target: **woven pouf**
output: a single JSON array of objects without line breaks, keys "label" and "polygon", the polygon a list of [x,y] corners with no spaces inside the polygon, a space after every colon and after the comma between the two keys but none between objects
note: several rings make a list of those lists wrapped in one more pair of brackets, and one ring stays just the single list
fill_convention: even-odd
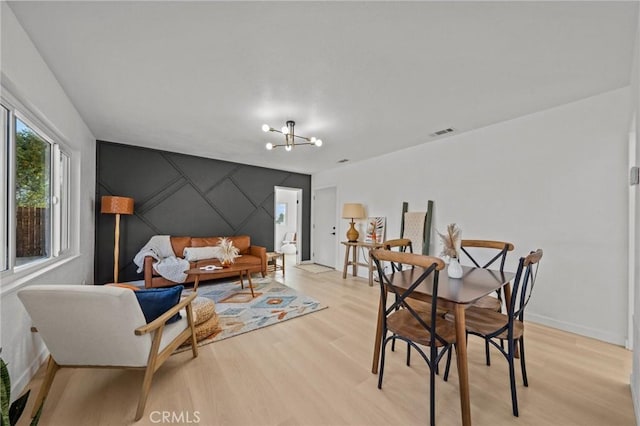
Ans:
[{"label": "woven pouf", "polygon": [[200,341],[206,338],[211,335],[218,330],[219,320],[218,315],[214,314],[210,319],[195,327],[196,341]]},{"label": "woven pouf", "polygon": [[210,299],[203,297],[196,297],[192,303],[192,307],[194,315],[194,322],[195,326],[196,340],[200,341],[214,333],[218,327],[219,321],[217,313],[215,311],[215,303]]}]

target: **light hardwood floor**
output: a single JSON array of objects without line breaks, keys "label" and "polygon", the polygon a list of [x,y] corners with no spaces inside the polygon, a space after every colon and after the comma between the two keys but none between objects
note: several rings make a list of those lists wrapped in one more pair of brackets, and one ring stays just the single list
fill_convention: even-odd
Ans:
[{"label": "light hardwood floor", "polygon": [[[284,281],[279,271],[275,278],[329,305],[328,309],[202,347],[198,358],[192,359],[189,351],[172,356],[155,375],[144,415],[136,425],[181,424],[220,425],[367,425],[428,425],[428,369],[415,353],[410,368],[404,364],[406,345],[401,344],[395,353],[388,352],[383,389],[377,390],[377,376],[370,373],[379,287],[368,287],[366,279],[349,277],[343,281],[340,271],[312,274],[298,269],[289,263]],[[507,364],[496,350],[493,354],[491,368],[484,364],[484,344],[479,338],[469,337],[469,367],[472,419],[474,425],[635,425],[629,385],[631,353],[623,348],[546,327],[528,323],[526,329],[529,388],[524,387],[517,366],[520,418],[512,417]],[[40,424],[62,426],[85,425],[132,425],[143,376],[139,371],[63,369],[57,375],[46,403]],[[453,362],[449,382],[436,379],[436,420],[439,425],[460,425],[457,370]],[[29,385],[36,393],[43,376],[42,369]],[[174,423],[162,422],[162,411],[174,416]],[[26,413],[20,425],[28,425]]]}]

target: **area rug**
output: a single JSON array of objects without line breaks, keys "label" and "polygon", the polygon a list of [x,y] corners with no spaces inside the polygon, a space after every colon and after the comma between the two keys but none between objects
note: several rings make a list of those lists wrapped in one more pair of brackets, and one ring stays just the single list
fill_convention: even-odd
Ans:
[{"label": "area rug", "polygon": [[326,272],[335,271],[335,269],[327,267],[322,265],[316,264],[300,264],[295,267],[311,273],[322,273]]},{"label": "area rug", "polygon": [[[201,346],[245,333],[321,310],[327,307],[316,300],[297,291],[271,278],[252,278],[255,297],[251,298],[251,292],[245,279],[243,290],[238,280],[227,282],[199,285],[198,290],[198,296],[209,298],[215,302],[215,309],[219,319],[218,329],[211,335],[200,341],[197,345]],[[190,346],[177,348],[176,353],[191,349]],[[192,290],[188,289],[183,292],[188,295]]]}]

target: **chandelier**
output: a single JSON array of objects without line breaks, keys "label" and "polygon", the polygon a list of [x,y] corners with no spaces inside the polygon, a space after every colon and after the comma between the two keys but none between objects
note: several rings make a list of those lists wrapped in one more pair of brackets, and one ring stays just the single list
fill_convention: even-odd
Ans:
[{"label": "chandelier", "polygon": [[[284,146],[286,151],[291,151],[295,146],[306,145],[313,145],[318,147],[322,146],[322,140],[311,137],[306,137],[294,134],[295,122],[290,120],[286,122],[286,126],[282,126],[281,130],[275,129],[266,124],[261,127],[264,132],[275,132],[283,134],[285,137],[285,143],[281,144],[266,143],[266,150],[271,150],[280,146]],[[307,142],[296,142],[296,138],[303,140]]]}]

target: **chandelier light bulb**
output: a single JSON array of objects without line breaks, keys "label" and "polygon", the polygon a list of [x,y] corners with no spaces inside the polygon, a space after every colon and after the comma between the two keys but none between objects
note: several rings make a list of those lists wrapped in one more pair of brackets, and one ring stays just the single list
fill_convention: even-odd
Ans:
[{"label": "chandelier light bulb", "polygon": [[286,135],[287,133],[288,135],[289,130],[287,126],[283,126],[281,129],[282,133]]},{"label": "chandelier light bulb", "polygon": [[311,137],[310,140],[310,141],[313,145],[314,143],[315,145],[316,139],[315,137]]},{"label": "chandelier light bulb", "polygon": [[285,148],[286,151],[291,151],[292,149],[292,145],[286,145]]},{"label": "chandelier light bulb", "polygon": [[262,126],[262,130],[265,132],[269,132],[271,128],[270,127],[268,124],[263,124]]},{"label": "chandelier light bulb", "polygon": [[321,139],[317,139],[315,142],[315,144],[317,147],[321,147],[323,143],[323,142]]},{"label": "chandelier light bulb", "polygon": [[273,148],[273,144],[271,143],[267,143],[266,145],[266,149],[268,150],[272,150]]}]

